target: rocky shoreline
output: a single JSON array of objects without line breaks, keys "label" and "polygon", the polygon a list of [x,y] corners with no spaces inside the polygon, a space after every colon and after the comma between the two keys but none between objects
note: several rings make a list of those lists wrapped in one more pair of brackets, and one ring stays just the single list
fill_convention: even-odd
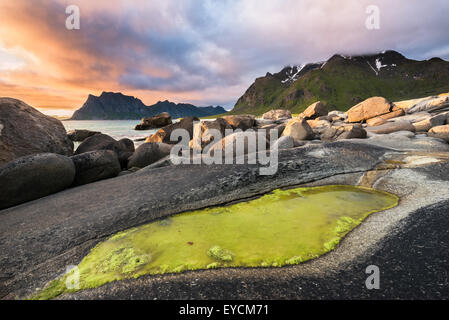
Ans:
[{"label": "rocky shoreline", "polygon": [[[339,287],[336,275],[350,264],[354,266],[370,256],[370,252],[386,250],[381,243],[395,237],[395,230],[402,227],[423,208],[432,207],[435,212],[447,209],[449,182],[447,176],[449,165],[449,96],[436,96],[423,99],[391,103],[380,97],[369,98],[345,112],[327,110],[326,106],[317,101],[296,118],[288,110],[273,110],[263,115],[262,119],[249,115],[234,115],[200,123],[201,140],[195,141],[193,137],[195,117],[188,117],[160,129],[136,149],[130,139],[116,140],[104,134],[84,132],[71,134],[72,139],[84,139],[73,155],[73,144],[66,135],[59,141],[65,148],[57,149],[51,145],[37,145],[40,150],[32,149],[25,156],[14,151],[13,131],[5,126],[0,136],[1,158],[13,160],[0,162],[0,250],[0,298],[10,299],[26,297],[63,273],[67,265],[75,265],[98,243],[114,233],[176,213],[227,203],[257,196],[278,188],[293,186],[336,184],[362,185],[397,194],[401,197],[401,205],[370,218],[350,234],[335,251],[305,264],[279,269],[226,269],[191,272],[185,274],[147,277],[116,282],[61,298],[251,298],[326,297],[323,290],[334,283],[333,292]],[[276,132],[279,138],[272,145],[267,135],[266,147],[278,150],[278,168],[274,175],[259,175],[260,164],[207,164],[173,165],[169,156],[176,141],[170,141],[170,133],[177,129],[184,129],[190,134],[190,149],[202,151],[233,145],[239,135]],[[323,286],[308,294],[293,287],[316,277]],[[21,110],[32,108],[17,100],[1,98],[0,104]],[[218,141],[211,139],[211,129],[224,133],[226,129],[241,130]],[[43,129],[30,126],[29,135],[38,138]],[[448,297],[447,289],[433,292],[428,297]],[[364,293],[349,290],[343,297],[364,297]],[[39,121],[42,115],[29,113],[34,121]],[[272,284],[272,290],[266,291],[265,279]],[[218,292],[210,292],[207,287],[216,285]],[[245,160],[251,155],[246,147]],[[411,297],[420,295],[411,289]],[[176,295],[172,288],[180,289]],[[11,120],[8,125],[17,123]]]}]

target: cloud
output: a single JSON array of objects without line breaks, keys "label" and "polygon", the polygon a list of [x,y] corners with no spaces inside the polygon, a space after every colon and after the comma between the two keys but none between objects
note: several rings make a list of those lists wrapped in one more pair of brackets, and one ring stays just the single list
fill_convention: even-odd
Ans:
[{"label": "cloud", "polygon": [[[21,98],[39,106],[71,107],[78,108],[89,93],[98,94],[102,91],[120,91],[140,97],[147,104],[163,99],[205,105],[223,103],[231,106],[252,82],[255,78],[268,72],[277,72],[285,65],[325,60],[335,53],[354,54],[376,52],[393,48],[412,58],[427,59],[435,55],[449,60],[449,20],[445,17],[449,9],[449,2],[442,0],[421,1],[417,0],[347,0],[343,1],[281,0],[204,1],[182,0],[151,1],[143,0],[130,1],[120,0],[99,1],[77,0],[17,0],[0,2],[0,71],[0,94]],[[81,13],[81,29],[69,31],[65,27],[65,7],[71,4],[79,5]],[[366,7],[373,4],[380,8],[380,30],[369,30],[365,28]]]}]

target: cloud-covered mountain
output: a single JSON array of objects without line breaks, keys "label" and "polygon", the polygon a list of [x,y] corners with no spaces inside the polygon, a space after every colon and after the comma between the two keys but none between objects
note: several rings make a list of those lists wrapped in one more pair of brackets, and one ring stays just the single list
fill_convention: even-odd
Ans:
[{"label": "cloud-covered mountain", "polygon": [[113,120],[136,119],[140,119],[144,117],[150,117],[163,112],[168,112],[174,118],[190,116],[202,117],[225,113],[225,109],[219,106],[198,107],[190,104],[185,104],[181,103],[177,104],[167,101],[160,101],[153,105],[147,106],[139,99],[132,96],[127,96],[120,93],[108,92],[104,92],[99,96],[89,95],[88,98],[81,108],[74,112],[71,120]]},{"label": "cloud-covered mountain", "polygon": [[237,102],[231,113],[247,113],[260,114],[271,109],[283,108],[298,113],[303,111],[308,105],[319,100],[326,103],[333,109],[346,110],[360,101],[373,96],[382,96],[392,101],[415,98],[449,91],[449,62],[437,58],[421,61],[408,59],[396,51],[387,51],[377,54],[353,56],[341,55],[335,55],[325,62],[314,63],[297,66],[290,66],[274,74],[268,73],[263,77],[257,78]]}]

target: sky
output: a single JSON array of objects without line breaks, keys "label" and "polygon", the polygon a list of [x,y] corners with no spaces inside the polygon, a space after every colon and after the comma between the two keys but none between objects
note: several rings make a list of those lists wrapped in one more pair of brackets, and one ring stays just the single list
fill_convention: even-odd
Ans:
[{"label": "sky", "polygon": [[[215,0],[192,1],[188,0],[106,0],[0,0],[0,96],[18,98],[48,114],[57,115],[69,115],[82,106],[89,94],[99,95],[103,91],[120,92],[140,98],[145,104],[150,105],[160,100],[191,103],[199,106],[220,105],[230,109],[256,78],[271,72],[278,72],[285,66],[326,60],[336,53],[351,55],[380,52],[389,49],[397,50],[410,58],[422,60],[438,56],[449,61],[449,1],[442,0]],[[66,29],[66,7],[74,4],[80,9],[80,29]],[[379,29],[367,29],[366,21],[372,13],[366,11],[371,4],[379,7]]]}]

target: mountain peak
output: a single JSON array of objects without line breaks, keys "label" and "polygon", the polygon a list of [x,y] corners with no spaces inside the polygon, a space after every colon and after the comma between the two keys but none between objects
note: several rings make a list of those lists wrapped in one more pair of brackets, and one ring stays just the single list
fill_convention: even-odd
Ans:
[{"label": "mountain peak", "polygon": [[361,55],[335,54],[326,61],[313,63],[297,66],[287,66],[277,73],[258,78],[238,100],[232,112],[237,113],[244,113],[261,114],[271,109],[288,109],[293,112],[298,113],[303,111],[305,107],[317,101],[321,101],[328,104],[331,109],[346,110],[360,100],[374,96],[382,96],[391,101],[405,100],[449,91],[449,62],[437,58],[421,61],[409,59],[397,51],[391,50],[386,50],[379,53],[365,54]]},{"label": "mountain peak", "polygon": [[124,119],[140,119],[144,117],[150,117],[163,112],[168,112],[173,118],[177,118],[189,116],[198,116],[196,117],[210,116],[227,112],[221,107],[209,107],[203,108],[188,104],[177,104],[167,100],[159,101],[155,104],[151,106],[147,106],[139,99],[132,96],[125,95],[120,92],[109,92],[103,91],[99,97],[90,94],[83,106],[74,113],[71,120],[101,120]]}]

